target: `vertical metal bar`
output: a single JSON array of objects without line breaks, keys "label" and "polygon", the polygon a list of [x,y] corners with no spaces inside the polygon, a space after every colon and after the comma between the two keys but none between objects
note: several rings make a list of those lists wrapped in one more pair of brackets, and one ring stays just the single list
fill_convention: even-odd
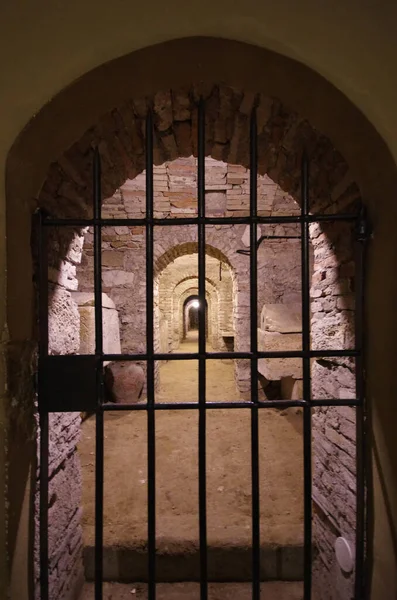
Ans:
[{"label": "vertical metal bar", "polygon": [[[303,411],[303,428],[304,474],[304,600],[311,600],[312,578],[312,452],[311,409],[310,405],[305,405]],[[303,218],[309,216],[309,160],[305,151],[302,157],[301,186],[301,199],[302,203],[301,212],[302,219],[301,224],[301,266],[302,320],[302,348],[304,353],[309,353],[310,349],[310,282],[309,239],[309,223]],[[310,404],[311,396],[311,383],[310,358],[307,354],[303,359],[303,397]]]},{"label": "vertical metal bar", "polygon": [[[49,491],[48,486],[49,470],[48,466],[49,456],[49,416],[47,410],[40,405],[40,398],[38,398],[40,435],[40,446],[39,450],[40,462],[39,490],[40,494],[39,503],[39,515],[40,519],[39,526],[40,560],[40,600],[49,600],[49,579],[48,516]],[[39,363],[38,367],[40,370],[40,361],[48,356],[48,348],[49,344],[48,335],[48,229],[43,226],[42,221],[44,217],[42,213],[38,211],[36,219],[38,242],[38,263],[39,277],[38,296],[39,318]]]},{"label": "vertical metal bar", "polygon": [[[103,594],[103,498],[104,476],[104,417],[102,404],[103,374],[102,370],[103,342],[102,297],[102,255],[101,240],[102,234],[100,221],[94,224],[94,290],[95,312],[95,355],[97,360],[96,367],[97,406],[96,415],[95,472],[95,600],[102,600]],[[94,152],[93,175],[93,207],[94,219],[101,221],[101,162],[98,147]]]},{"label": "vertical metal bar", "polygon": [[364,567],[365,555],[365,549],[366,497],[366,462],[367,454],[366,415],[364,381],[364,308],[365,276],[364,269],[365,261],[366,243],[368,239],[368,227],[365,208],[362,205],[357,222],[355,252],[355,347],[359,352],[355,364],[356,397],[360,402],[356,410],[356,532],[355,599],[359,600],[365,597],[366,585],[366,571]]},{"label": "vertical metal bar", "polygon": [[251,464],[252,486],[252,600],[259,600],[260,596],[260,504],[259,481],[259,446],[258,405],[258,377],[257,312],[257,224],[256,220],[257,216],[257,133],[256,110],[254,109],[251,115],[250,126],[250,349],[252,353],[251,364],[251,400],[253,404],[251,411]]},{"label": "vertical metal bar", "polygon": [[205,108],[204,101],[200,99],[198,110],[198,212],[199,219],[198,230],[198,264],[199,286],[199,379],[198,383],[199,413],[198,447],[199,461],[199,526],[200,548],[200,600],[208,600],[208,567],[207,544],[207,509],[206,486],[206,365],[205,361],[206,343],[205,331],[206,313],[205,284],[205,183]]},{"label": "vertical metal bar", "polygon": [[148,409],[147,413],[148,423],[147,449],[148,455],[148,596],[149,600],[155,600],[156,594],[156,484],[155,477],[156,461],[155,432],[154,361],[153,357],[154,353],[153,284],[153,260],[154,250],[153,227],[153,123],[151,110],[146,116],[146,217],[147,221],[146,228],[146,320],[147,366],[147,397]]}]

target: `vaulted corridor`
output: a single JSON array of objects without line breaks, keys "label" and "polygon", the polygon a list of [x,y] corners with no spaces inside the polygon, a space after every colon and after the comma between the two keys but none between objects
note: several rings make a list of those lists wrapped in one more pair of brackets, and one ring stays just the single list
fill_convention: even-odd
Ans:
[{"label": "vaulted corridor", "polygon": [[[208,520],[209,576],[212,581],[249,581],[251,576],[251,480],[250,415],[247,409],[208,409],[207,414],[207,504]],[[147,454],[146,415],[143,411],[125,412],[106,411],[105,418],[104,562],[104,579],[119,581],[141,581],[146,579],[147,499]],[[194,410],[156,412],[157,563],[159,581],[197,580],[199,576],[198,489],[198,413]],[[260,467],[262,579],[302,579],[303,514],[301,432],[301,415],[293,408],[283,411],[268,409],[260,411]],[[83,473],[83,519],[86,575],[89,580],[93,578],[94,561],[94,458],[95,418],[91,417],[83,423],[80,450]],[[160,386],[155,402],[197,402],[197,360],[168,361],[160,369]],[[233,360],[207,360],[207,402],[243,400],[236,388]],[[187,339],[180,345],[178,352],[193,352],[197,350],[197,332],[189,332]]]}]

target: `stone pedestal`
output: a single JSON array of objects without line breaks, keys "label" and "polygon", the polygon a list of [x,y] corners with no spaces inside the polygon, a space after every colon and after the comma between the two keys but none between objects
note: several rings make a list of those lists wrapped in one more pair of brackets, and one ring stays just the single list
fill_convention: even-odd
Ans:
[{"label": "stone pedestal", "polygon": [[[72,295],[73,301],[77,304],[80,316],[80,354],[94,354],[95,350],[95,308],[94,297],[93,293],[75,292]],[[102,298],[103,332],[103,351],[107,354],[121,354],[120,332],[118,312],[114,303],[108,295],[103,293]]]},{"label": "stone pedestal", "polygon": [[[258,350],[263,351],[272,351],[279,352],[283,351],[302,350],[302,336],[301,307],[297,304],[265,304],[261,313],[261,326],[258,330]],[[282,399],[302,399],[302,358],[263,358],[258,360],[258,370],[267,382],[280,381],[280,391]]]}]

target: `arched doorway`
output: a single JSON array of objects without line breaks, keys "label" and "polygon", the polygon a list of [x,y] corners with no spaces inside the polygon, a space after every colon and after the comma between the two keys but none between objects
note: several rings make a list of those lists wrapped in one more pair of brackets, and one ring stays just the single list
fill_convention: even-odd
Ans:
[{"label": "arched doorway", "polygon": [[[184,301],[183,308],[184,321],[183,325],[184,337],[186,337],[190,332],[194,333],[198,333],[199,325],[199,313],[200,303],[199,299],[197,295],[191,295]],[[206,300],[206,325],[205,329],[206,333],[206,340],[208,337],[208,306]]]},{"label": "arched doorway", "polygon": [[[327,278],[327,274],[324,278],[323,275],[324,274],[321,274],[318,276],[320,281],[325,281]],[[326,313],[328,311],[322,310],[321,311],[319,306],[315,309],[320,311],[318,312],[324,312]],[[341,365],[337,364],[337,367],[338,369],[343,366]],[[328,367],[324,365],[319,365],[325,368],[329,368]],[[343,315],[343,319],[345,316],[347,315]],[[323,240],[325,238],[322,238],[322,242]],[[342,311],[344,310],[342,309],[341,309]],[[327,284],[322,284],[325,285]],[[323,296],[318,296],[321,297]],[[332,275],[331,276],[332,278]]]},{"label": "arched doorway", "polygon": [[[255,217],[255,219],[261,219],[257,222],[251,222],[252,214],[252,208],[248,212],[244,198],[243,190],[236,201],[233,193],[229,198],[226,192],[226,206],[221,209],[217,203],[217,211],[235,212],[239,212],[239,217],[235,214],[221,218],[221,222],[217,222],[213,223],[209,220],[207,224],[211,227],[209,230],[209,235],[204,237],[210,242],[209,248],[221,248],[226,252],[229,248],[230,262],[234,269],[236,274],[237,287],[238,293],[236,325],[238,348],[240,355],[236,361],[236,366],[237,378],[240,385],[245,386],[245,392],[250,393],[253,397],[257,397],[257,393],[254,374],[254,380],[252,373],[255,373],[253,364],[246,359],[257,360],[259,356],[257,353],[254,359],[247,353],[248,348],[252,348],[253,343],[257,349],[257,341],[252,342],[256,335],[256,330],[259,323],[257,316],[258,307],[257,305],[258,283],[253,288],[252,277],[252,273],[256,273],[256,278],[258,269],[261,265],[256,263],[257,257],[253,267],[252,263],[248,272],[246,266],[246,257],[247,253],[251,256],[258,253],[258,244],[264,240],[294,240],[298,239],[303,245],[303,237],[298,235],[299,231],[296,225],[300,223],[300,217],[294,216],[294,213],[297,209],[296,205],[292,205],[292,214],[287,214],[287,220],[285,225],[282,217],[280,218],[277,214],[269,220],[266,215]],[[329,218],[326,213],[320,214],[321,218],[316,219],[316,211],[326,210],[322,207],[326,207],[328,210],[334,208],[325,190],[322,195],[317,196],[318,206],[312,205],[313,216],[310,221],[316,224],[316,220],[320,222],[319,229],[312,228],[312,241],[317,251],[314,255],[314,270],[317,275],[314,281],[314,289],[312,295],[313,298],[319,298],[327,295],[348,297],[350,293],[349,287],[339,289],[339,283],[335,278],[335,265],[339,266],[345,263],[351,262],[351,248],[348,244],[340,249],[338,245],[342,239],[346,242],[351,234],[350,222],[357,218],[354,213],[358,199],[355,189],[353,195],[349,195],[347,201],[345,197],[342,201],[347,203],[352,213],[342,214],[338,220],[338,227],[331,227],[327,232],[328,236],[324,235],[321,229],[321,223],[336,220],[331,211]],[[312,354],[315,363],[312,377],[313,383],[320,380],[315,371],[319,366],[327,368],[328,360],[321,355],[330,356],[336,356],[332,364],[332,374],[328,383],[328,389],[325,389],[325,396],[322,400],[321,406],[327,407],[335,405],[333,385],[339,394],[339,378],[343,372],[345,384],[347,389],[354,386],[354,377],[351,363],[349,361],[350,354],[349,353],[350,348],[345,346],[345,344],[349,345],[351,338],[345,336],[345,331],[349,333],[349,320],[351,316],[348,312],[343,310],[344,304],[338,306],[336,301],[331,299],[330,310],[325,309],[323,303],[311,303],[311,309],[313,314],[312,323],[313,340],[320,343],[321,357],[321,361],[318,354]],[[193,253],[196,246],[198,250],[199,270],[198,268],[199,291],[200,302],[204,302],[203,289],[199,286],[205,281],[203,277],[203,265],[200,270],[200,261],[205,260],[206,246],[203,242],[205,229],[201,232],[194,227],[195,221],[190,224],[183,221],[179,222],[178,217],[172,216],[173,208],[173,201],[170,201],[170,208],[171,216],[170,220],[160,217],[155,221],[155,225],[145,222],[145,227],[155,226],[164,227],[165,229],[159,238],[159,246],[163,252],[159,258],[152,264],[152,271],[148,270],[148,255],[152,261],[156,255],[156,239],[147,234],[146,240],[146,244],[151,243],[152,247],[149,251],[146,247],[146,257],[147,275],[148,281],[145,282],[141,275],[141,285],[145,285],[147,295],[151,282],[152,276],[156,284],[156,277],[159,273],[163,274],[169,262],[175,263],[181,258],[180,254],[183,248],[185,254]],[[128,203],[128,208],[133,216],[139,209],[139,190],[128,182],[126,185],[121,187],[117,192],[121,197],[121,203],[126,209]],[[113,287],[117,287],[118,283],[125,285],[128,281],[135,282],[135,277],[132,272],[132,269],[120,273],[118,270],[105,271],[102,275],[103,280],[113,295]],[[302,278],[302,283],[305,287],[307,295],[309,293],[310,281],[310,274],[309,270],[310,266],[308,242],[309,238],[309,222],[308,219],[304,222],[306,235],[306,245],[302,251]],[[139,219],[136,215],[121,221],[126,223],[126,228],[121,231],[116,231],[116,235],[125,236],[120,243],[128,247],[129,239],[136,234],[142,237],[142,229],[133,229],[129,231],[128,226],[134,227],[138,226]],[[268,353],[271,364],[273,356],[271,347],[268,344],[276,340],[272,334],[274,330],[266,331],[266,327],[275,327],[274,322],[271,325],[265,318],[264,325],[265,329],[263,334],[264,344],[261,350],[264,354]],[[295,336],[292,341],[297,344],[296,350],[299,359],[301,350],[299,338],[296,334],[300,334],[299,330],[291,332],[285,329],[276,329],[277,338],[277,343],[291,342],[291,336],[284,340],[284,334],[290,335],[290,333]],[[287,407],[303,405],[306,413],[308,409],[311,417],[311,408],[298,392],[298,398],[286,397]],[[256,235],[257,239],[257,243],[253,244],[250,239],[250,234],[247,242],[247,234],[253,231],[252,227],[246,227],[247,223],[256,225],[254,231],[258,233],[258,224],[263,224],[263,230],[260,236]],[[230,190],[234,191],[233,185],[236,185],[236,180],[245,179],[241,176],[241,172],[237,171],[237,177],[231,170],[231,176],[227,178],[226,191]],[[250,180],[250,201],[252,206],[253,196],[258,190],[258,182],[256,176],[252,185],[252,177]],[[299,295],[299,290],[293,287],[290,287],[286,296],[289,300],[294,299]],[[275,406],[279,409],[282,405],[278,403],[284,399],[271,398],[267,397],[268,407]],[[334,335],[334,327],[336,322],[339,327],[346,322],[345,329],[342,329],[342,336],[340,339]],[[125,195],[130,191],[134,192],[137,189],[137,200],[128,202],[128,196],[126,202]],[[236,243],[236,235],[241,235],[241,242],[250,249],[236,249]],[[306,440],[310,438],[311,432],[310,420],[306,422],[304,433]],[[254,578],[254,583],[259,584],[259,577],[267,577],[266,571],[259,570]],[[199,398],[202,398],[205,382],[200,375],[199,380]],[[269,191],[267,188],[266,192],[260,197],[265,206],[269,203]],[[302,379],[305,386],[305,374],[301,375],[300,367],[298,367],[295,377],[296,380]],[[311,551],[307,543],[307,529],[305,529],[305,556],[307,565],[307,553]],[[119,247],[118,242],[111,237],[106,237],[106,242],[110,242],[111,246]],[[279,206],[275,201],[275,197],[270,196],[272,199],[270,200],[273,210],[277,212]],[[343,398],[339,395],[338,400],[340,404],[345,404],[349,407],[349,400]],[[153,351],[147,346],[147,354],[142,361],[150,361],[149,357]],[[152,380],[150,372],[148,370],[148,396],[150,399],[150,390],[149,385]],[[147,310],[149,306],[149,312],[146,312],[146,320],[150,315],[150,310],[154,309],[150,305],[150,301],[147,299]],[[201,347],[198,356],[199,361],[206,360]],[[146,182],[148,177],[151,177],[152,168],[151,164],[146,171]],[[281,359],[288,361],[288,354],[283,354],[284,347],[281,348]],[[238,234],[234,228],[235,226],[234,218],[237,226],[245,225]],[[285,206],[289,199],[284,196],[278,197]],[[259,457],[253,449],[252,461],[258,461]],[[277,375],[282,380],[291,377],[283,372],[283,375]],[[189,199],[188,204],[184,208],[189,211],[191,208],[192,200]],[[242,318],[243,314],[250,315],[250,322]],[[139,264],[139,258],[136,254],[135,258],[134,267]],[[149,344],[150,336],[148,332],[151,330],[146,329],[147,333],[146,343]],[[160,201],[164,204],[164,185],[162,185],[163,191]],[[306,203],[305,208],[305,216],[309,218],[308,208]],[[316,328],[319,320],[321,320],[321,328],[316,332]],[[257,514],[255,521],[258,528],[259,526],[259,515]],[[149,584],[155,584],[149,572]],[[205,339],[205,322],[201,333]],[[186,236],[192,240],[189,242],[182,242]],[[149,449],[154,453],[154,445],[149,444]],[[161,209],[162,213],[167,212],[166,208],[162,205]],[[305,586],[310,585],[310,580],[305,579]],[[295,566],[300,563],[297,557],[294,561]],[[309,464],[305,454],[305,468]],[[224,225],[229,230],[222,230],[222,220]],[[317,313],[324,313],[320,319],[317,317]],[[201,207],[205,200],[201,194]],[[308,489],[306,485],[305,494],[305,498],[307,498]],[[330,387],[332,389],[331,398],[328,396]],[[110,211],[114,210],[112,203],[110,201]],[[264,186],[268,186],[269,182],[266,178]],[[304,352],[310,352],[310,349],[306,349],[302,346]],[[266,377],[272,379],[272,375],[268,376],[268,371],[266,371]],[[323,414],[327,414],[327,408],[323,408]],[[259,487],[256,487],[255,495],[259,493]],[[309,334],[307,328],[303,338]],[[339,224],[346,220],[346,226]],[[306,329],[308,326],[307,314],[306,316]],[[255,406],[255,401],[251,401],[251,406]],[[288,283],[291,285],[292,280],[290,276]],[[325,253],[327,261],[322,260]],[[306,393],[307,391],[308,379],[306,379]],[[174,356],[170,355],[169,360],[174,359]],[[310,310],[307,303],[305,310]],[[139,359],[139,352],[134,360]],[[164,246],[166,249],[168,245],[169,249],[164,252]],[[242,168],[246,171],[246,167],[242,164]],[[200,495],[204,489],[200,487]],[[199,160],[203,160],[203,155],[200,156]],[[278,293],[284,296],[284,291]],[[230,256],[231,247],[234,249]],[[305,471],[306,482],[307,480],[307,472]],[[116,254],[112,249],[108,251]],[[302,354],[302,358],[309,358]],[[146,190],[146,198],[148,198],[148,193]],[[329,236],[333,242],[328,241]],[[329,250],[332,248],[331,257]],[[254,109],[254,115],[258,109]],[[157,205],[153,203],[153,209]],[[281,229],[275,229],[281,225]],[[147,362],[148,368],[151,362]],[[269,402],[277,402],[274,405]],[[309,478],[309,486],[312,482]],[[259,553],[259,547],[255,550]],[[200,445],[199,452],[200,456],[201,454]],[[255,213],[258,210],[255,206]],[[307,506],[307,499],[304,506]],[[240,217],[243,221],[238,221]],[[196,221],[199,225],[201,221]],[[249,294],[247,296],[247,290],[249,290]],[[199,189],[199,198],[200,196],[200,187]],[[274,375],[274,369],[271,370]],[[88,568],[88,573],[90,572],[90,568]],[[267,358],[264,359],[266,364]],[[243,152],[242,148],[239,152]],[[253,188],[256,192],[252,192]],[[156,200],[152,197],[152,201]],[[193,205],[195,200],[193,197]],[[266,212],[265,208],[262,212]],[[97,280],[97,276],[93,278]],[[153,331],[151,335],[155,335]],[[200,403],[196,406],[200,407]],[[120,573],[120,577],[124,576]]]}]

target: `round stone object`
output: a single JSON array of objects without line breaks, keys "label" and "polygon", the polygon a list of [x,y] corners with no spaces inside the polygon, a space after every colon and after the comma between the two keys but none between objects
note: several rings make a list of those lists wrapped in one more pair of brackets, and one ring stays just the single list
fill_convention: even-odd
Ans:
[{"label": "round stone object", "polygon": [[144,386],[145,375],[143,369],[138,365],[128,362],[112,362],[105,367],[105,373],[104,380],[107,400],[115,403],[132,404],[137,402],[141,397]]},{"label": "round stone object", "polygon": [[346,539],[342,537],[338,537],[335,542],[335,552],[337,561],[340,567],[345,573],[349,573],[353,570],[354,564],[354,552],[350,543]]}]

